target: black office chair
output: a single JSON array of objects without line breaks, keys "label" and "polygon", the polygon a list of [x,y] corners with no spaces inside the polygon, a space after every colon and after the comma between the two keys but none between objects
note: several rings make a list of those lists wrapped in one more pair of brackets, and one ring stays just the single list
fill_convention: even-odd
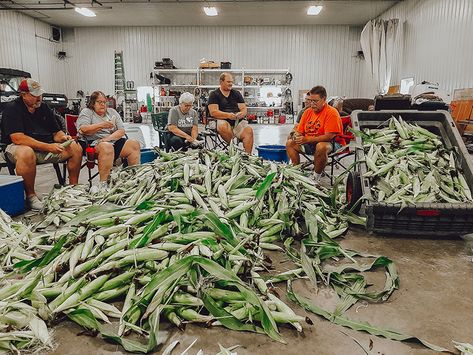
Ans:
[{"label": "black office chair", "polygon": [[161,112],[151,114],[152,121],[154,129],[158,132],[159,136],[159,149],[164,149],[167,153],[170,149],[169,142],[170,133],[167,128],[168,120],[168,112]]}]

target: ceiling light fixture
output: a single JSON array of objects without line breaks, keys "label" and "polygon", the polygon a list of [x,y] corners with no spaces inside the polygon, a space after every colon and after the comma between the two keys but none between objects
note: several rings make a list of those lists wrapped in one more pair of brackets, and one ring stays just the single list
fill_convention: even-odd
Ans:
[{"label": "ceiling light fixture", "polygon": [[317,6],[310,6],[307,11],[307,15],[312,16],[318,15],[322,10],[323,8],[323,6],[319,5]]},{"label": "ceiling light fixture", "polygon": [[217,16],[218,14],[216,7],[205,6],[204,8],[203,6],[204,11],[207,16]]},{"label": "ceiling light fixture", "polygon": [[75,7],[75,11],[80,14],[87,17],[96,17],[96,14],[91,10],[87,8],[85,8]]}]

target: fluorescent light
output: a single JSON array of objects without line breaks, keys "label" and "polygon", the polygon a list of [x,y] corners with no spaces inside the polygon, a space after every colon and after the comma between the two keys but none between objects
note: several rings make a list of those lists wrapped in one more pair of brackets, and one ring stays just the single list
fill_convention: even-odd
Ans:
[{"label": "fluorescent light", "polygon": [[96,15],[93,11],[87,8],[85,8],[75,7],[75,11],[80,14],[87,17],[95,17]]},{"label": "fluorescent light", "polygon": [[204,11],[207,16],[217,16],[218,14],[216,7],[203,7]]},{"label": "fluorescent light", "polygon": [[324,6],[319,5],[317,6],[310,6],[307,11],[307,15],[313,16],[317,15],[322,11],[323,7]]}]

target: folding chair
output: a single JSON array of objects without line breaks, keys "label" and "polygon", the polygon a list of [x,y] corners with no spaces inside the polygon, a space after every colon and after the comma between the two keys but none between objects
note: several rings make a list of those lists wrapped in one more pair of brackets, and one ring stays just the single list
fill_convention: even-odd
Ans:
[{"label": "folding chair", "polygon": [[[3,143],[0,143],[0,154],[2,154],[4,158],[4,162],[0,162],[0,169],[5,166],[8,170],[10,175],[15,175],[15,163],[10,160],[5,152],[7,145]],[[65,185],[67,175],[66,162],[62,162],[58,163],[52,163],[57,177],[59,185]],[[43,163],[39,165],[48,164],[49,163]],[[0,116],[0,123],[1,121],[1,114]],[[62,165],[62,171],[60,165]]]},{"label": "folding chair", "polygon": [[217,131],[217,119],[207,117],[206,123],[205,124],[204,129],[201,133],[205,140],[205,148],[210,150],[211,149],[219,149],[223,150],[227,149],[228,145],[226,141],[221,138]]},{"label": "folding chair", "polygon": [[[341,162],[346,158],[354,154],[355,152],[351,150],[347,144],[355,138],[353,134],[349,130],[352,126],[351,118],[352,117],[348,116],[341,117],[343,129],[343,133],[337,136],[331,141],[332,145],[332,152],[328,155],[328,159],[327,166],[330,166],[330,173],[326,173],[330,178],[331,185],[333,184],[334,174],[335,168],[341,167],[343,170],[347,170],[347,167]],[[309,161],[302,164],[305,169],[313,165],[313,156],[310,156],[304,153],[300,153]],[[336,143],[342,141],[340,140],[344,140],[347,145],[337,150],[336,147]]]},{"label": "folding chair", "polygon": [[[61,162],[59,163],[52,163],[54,169],[58,180],[58,185],[64,186],[66,182],[67,172],[67,162]],[[15,170],[15,163],[12,162],[5,153],[6,145],[1,143],[0,150],[3,154],[5,162],[0,163],[0,171],[2,167],[7,167],[10,175],[16,175]],[[41,163],[39,165],[50,164],[48,163]],[[60,164],[62,165],[62,170],[60,165]]]},{"label": "folding chair", "polygon": [[170,149],[169,142],[169,135],[170,133],[167,128],[168,120],[168,112],[161,112],[151,114],[152,121],[154,129],[158,132],[159,136],[159,148],[165,150],[167,153]]},{"label": "folding chair", "polygon": [[77,132],[76,122],[78,118],[78,115],[66,114],[65,113],[66,129],[67,131],[70,136],[74,139],[76,139],[78,131]]},{"label": "folding chair", "polygon": [[[348,144],[355,139],[354,134],[348,129],[353,127],[350,115],[341,117],[343,128],[343,134],[339,135],[334,139],[333,144],[333,148],[332,153],[329,154],[329,160],[327,165],[331,164],[330,165],[330,178],[331,184],[333,184],[334,174],[334,170],[339,167],[346,171],[347,167],[342,163],[343,159],[347,158],[355,153],[355,151],[351,150]],[[345,140],[346,145],[338,150],[335,150],[335,143],[341,140]]]},{"label": "folding chair", "polygon": [[7,148],[6,144],[2,143],[0,143],[0,151],[2,154],[4,161],[0,161],[0,172],[2,168],[7,168],[9,172],[10,175],[15,175],[15,167],[7,158],[5,154],[6,146]]}]

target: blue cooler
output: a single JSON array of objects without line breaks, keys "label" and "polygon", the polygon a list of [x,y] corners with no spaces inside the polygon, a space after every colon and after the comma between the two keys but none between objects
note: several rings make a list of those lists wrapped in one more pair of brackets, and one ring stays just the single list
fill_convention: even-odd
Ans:
[{"label": "blue cooler", "polygon": [[158,156],[158,154],[152,149],[142,149],[141,152],[141,163],[146,163],[154,161]]},{"label": "blue cooler", "polygon": [[25,209],[25,199],[23,179],[22,177],[9,175],[0,175],[0,208],[4,210],[8,215],[13,216],[18,215],[24,213]]},{"label": "blue cooler", "polygon": [[258,155],[263,158],[269,160],[288,163],[289,161],[285,146],[283,145],[262,145],[255,148],[258,150]]}]

